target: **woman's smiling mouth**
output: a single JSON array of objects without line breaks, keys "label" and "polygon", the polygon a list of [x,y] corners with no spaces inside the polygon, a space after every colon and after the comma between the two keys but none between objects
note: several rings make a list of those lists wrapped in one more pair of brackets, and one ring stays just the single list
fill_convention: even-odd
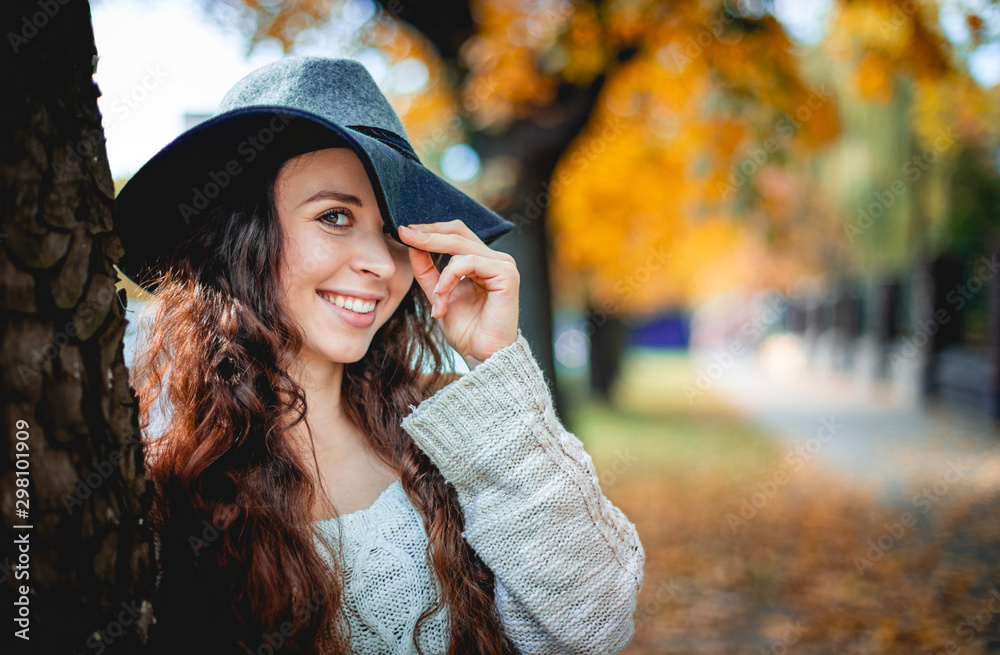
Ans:
[{"label": "woman's smiling mouth", "polygon": [[375,310],[378,300],[364,300],[338,294],[334,295],[317,291],[317,294],[341,321],[351,327],[361,329],[369,328],[374,324],[376,317]]},{"label": "woman's smiling mouth", "polygon": [[360,314],[366,314],[372,312],[377,304],[377,300],[364,300],[359,298],[335,294],[326,293],[321,291],[316,291],[320,296],[331,303],[337,306],[354,312]]}]

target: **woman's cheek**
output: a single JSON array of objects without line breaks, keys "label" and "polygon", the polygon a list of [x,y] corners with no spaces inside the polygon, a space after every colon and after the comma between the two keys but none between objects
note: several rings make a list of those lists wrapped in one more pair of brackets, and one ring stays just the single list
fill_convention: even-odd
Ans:
[{"label": "woman's cheek", "polygon": [[400,251],[395,253],[394,256],[396,263],[396,276],[401,278],[406,281],[402,284],[404,291],[409,289],[414,279],[409,253],[405,248]]}]

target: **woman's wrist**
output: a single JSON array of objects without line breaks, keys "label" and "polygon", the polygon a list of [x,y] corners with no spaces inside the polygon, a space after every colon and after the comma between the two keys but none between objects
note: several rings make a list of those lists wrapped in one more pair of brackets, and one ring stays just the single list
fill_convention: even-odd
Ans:
[{"label": "woman's wrist", "polygon": [[508,344],[498,348],[481,360],[469,355],[462,355],[463,360],[465,361],[471,371],[477,366],[481,364],[498,351],[508,348],[514,344],[521,335],[520,330],[518,329],[514,339]]},{"label": "woman's wrist", "polygon": [[468,356],[463,356],[463,359],[466,363],[470,371],[474,369],[479,365],[482,364],[482,361],[467,355]]}]

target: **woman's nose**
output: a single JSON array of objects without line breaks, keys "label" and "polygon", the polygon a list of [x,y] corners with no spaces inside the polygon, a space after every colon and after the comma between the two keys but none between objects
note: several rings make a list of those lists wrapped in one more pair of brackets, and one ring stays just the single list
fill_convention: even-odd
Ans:
[{"label": "woman's nose", "polygon": [[382,231],[380,219],[378,229],[364,230],[364,235],[357,243],[357,249],[352,260],[352,267],[359,272],[370,272],[381,278],[389,279],[395,273],[396,263],[387,243],[387,239],[391,238]]}]

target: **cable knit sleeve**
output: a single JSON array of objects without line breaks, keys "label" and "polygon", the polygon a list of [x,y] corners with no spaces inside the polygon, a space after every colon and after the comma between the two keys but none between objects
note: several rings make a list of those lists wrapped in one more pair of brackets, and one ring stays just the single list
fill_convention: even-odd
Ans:
[{"label": "cable knit sleeve", "polygon": [[592,461],[579,439],[565,429],[555,414],[550,391],[527,343],[519,329],[517,340],[419,404],[401,424],[456,490],[466,518],[465,538],[496,576],[496,599],[506,631],[524,654],[569,653],[606,655],[620,653],[631,639],[636,598],[642,584],[645,555],[634,525],[602,494]]}]

